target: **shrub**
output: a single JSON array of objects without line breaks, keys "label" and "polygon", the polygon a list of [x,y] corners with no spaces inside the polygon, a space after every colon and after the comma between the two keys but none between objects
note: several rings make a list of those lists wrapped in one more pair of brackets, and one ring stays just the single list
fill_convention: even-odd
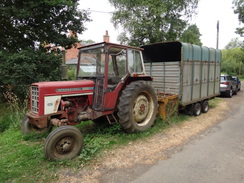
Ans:
[{"label": "shrub", "polygon": [[6,102],[1,104],[0,107],[0,114],[1,112],[0,119],[0,132],[2,132],[7,130],[10,128],[19,129],[20,127],[20,123],[23,119],[25,115],[28,108],[28,102],[29,101],[25,100],[21,102],[13,92],[5,91],[7,92],[3,93]]},{"label": "shrub", "polygon": [[0,73],[1,77],[0,81],[1,93],[6,91],[13,92],[22,102],[28,95],[28,89],[31,83],[42,81],[59,80],[61,79],[61,73],[60,69],[61,61],[61,56],[51,53],[47,54],[46,52],[37,51],[33,50],[24,50],[11,54],[0,50],[0,69],[1,67]]}]

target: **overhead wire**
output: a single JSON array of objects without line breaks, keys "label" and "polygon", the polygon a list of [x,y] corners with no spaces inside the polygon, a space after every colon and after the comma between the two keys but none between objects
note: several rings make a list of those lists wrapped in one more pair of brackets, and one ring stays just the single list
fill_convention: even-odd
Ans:
[{"label": "overhead wire", "polygon": [[110,14],[115,12],[109,12],[97,10],[85,9],[80,9],[82,10],[90,12],[101,13],[105,13]]}]

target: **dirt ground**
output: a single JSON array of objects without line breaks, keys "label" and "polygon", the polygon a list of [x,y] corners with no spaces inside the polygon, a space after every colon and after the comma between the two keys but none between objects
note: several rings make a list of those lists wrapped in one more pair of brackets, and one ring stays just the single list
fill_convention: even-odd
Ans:
[{"label": "dirt ground", "polygon": [[59,177],[59,182],[66,183],[98,183],[127,182],[134,179],[137,176],[143,173],[154,164],[158,161],[168,158],[174,153],[181,150],[183,145],[215,124],[226,115],[223,115],[228,108],[227,101],[222,99],[215,108],[209,110],[208,112],[197,117],[193,117],[189,120],[181,124],[174,125],[168,129],[164,130],[152,137],[142,141],[131,142],[130,144],[105,153],[103,157],[99,160],[97,164],[92,167],[82,169],[80,172],[72,172],[72,170],[64,170],[60,172]]}]

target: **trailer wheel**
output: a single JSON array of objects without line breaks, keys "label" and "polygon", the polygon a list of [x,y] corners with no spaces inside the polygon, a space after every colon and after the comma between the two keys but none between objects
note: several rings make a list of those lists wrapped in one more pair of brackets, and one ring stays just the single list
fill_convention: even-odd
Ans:
[{"label": "trailer wheel", "polygon": [[193,112],[194,104],[190,104],[185,107],[185,111],[187,115],[192,116],[193,114]]},{"label": "trailer wheel", "polygon": [[137,132],[141,132],[146,130],[152,126],[156,117],[158,104],[157,103],[157,98],[153,88],[147,83],[144,81],[136,81],[131,83],[124,89],[124,90],[119,100],[118,109],[118,113],[119,121],[122,127],[125,131],[130,133]]},{"label": "trailer wheel", "polygon": [[30,123],[30,122],[27,116],[22,120],[21,127],[21,129],[22,133],[24,136],[32,133],[40,134],[50,132],[52,128],[52,125],[50,124],[49,123],[48,127],[41,129],[34,125]]},{"label": "trailer wheel", "polygon": [[208,100],[204,100],[202,103],[201,108],[202,113],[207,113],[209,109],[209,105]]},{"label": "trailer wheel", "polygon": [[81,133],[76,127],[70,126],[61,126],[52,131],[48,136],[45,141],[44,148],[44,153],[47,159],[50,160],[58,160],[71,159],[79,155],[82,149],[84,141],[83,137]]},{"label": "trailer wheel", "polygon": [[193,112],[194,116],[199,116],[201,113],[201,104],[199,103],[195,103],[193,108]]}]

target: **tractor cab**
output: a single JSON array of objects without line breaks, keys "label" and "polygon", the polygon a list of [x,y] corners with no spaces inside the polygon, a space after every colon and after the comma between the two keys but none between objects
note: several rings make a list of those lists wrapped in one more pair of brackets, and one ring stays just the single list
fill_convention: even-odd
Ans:
[{"label": "tractor cab", "polygon": [[133,77],[144,76],[145,74],[144,66],[142,61],[141,48],[138,48],[110,43],[104,42],[88,46],[82,47],[81,46],[78,57],[77,74],[77,80],[84,79],[89,80],[93,80],[95,83],[93,103],[92,108],[96,111],[105,111],[114,110],[117,102],[118,95],[125,83],[130,82],[130,80],[133,80]]}]

